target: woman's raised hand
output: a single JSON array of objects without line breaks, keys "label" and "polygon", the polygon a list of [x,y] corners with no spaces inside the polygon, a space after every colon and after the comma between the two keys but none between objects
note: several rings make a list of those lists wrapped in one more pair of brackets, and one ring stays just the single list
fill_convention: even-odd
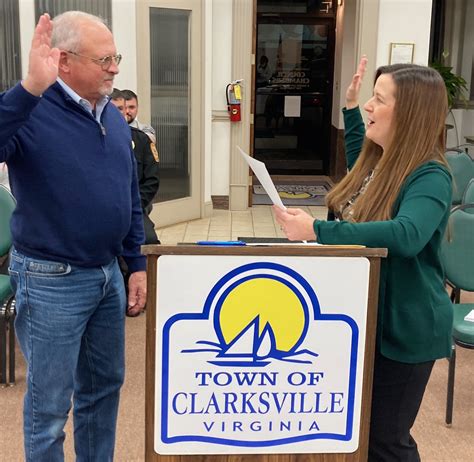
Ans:
[{"label": "woman's raised hand", "polygon": [[56,81],[58,74],[58,70],[60,50],[56,48],[51,48],[52,22],[48,14],[43,14],[40,18],[35,29],[29,56],[29,64],[27,77],[23,80],[22,84],[25,89],[34,95],[39,96],[51,85]]},{"label": "woman's raised hand", "polygon": [[357,71],[354,75],[350,84],[346,92],[346,108],[351,109],[357,107],[359,104],[359,96],[360,90],[367,65],[368,60],[366,56],[367,55],[363,55],[359,63]]}]

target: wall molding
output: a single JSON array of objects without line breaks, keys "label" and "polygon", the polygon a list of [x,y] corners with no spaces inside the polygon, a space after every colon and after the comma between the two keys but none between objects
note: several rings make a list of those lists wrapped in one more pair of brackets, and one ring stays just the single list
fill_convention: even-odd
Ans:
[{"label": "wall molding", "polygon": [[231,124],[230,149],[230,171],[229,210],[248,210],[248,184],[249,168],[238,152],[236,146],[240,146],[249,153],[250,143],[250,135],[252,92],[252,64],[249,58],[252,54],[254,34],[253,26],[254,18],[254,0],[233,0],[232,17],[232,59],[231,80],[243,79],[242,90],[242,122]]},{"label": "wall molding", "polygon": [[212,121],[226,122],[229,122],[230,120],[229,115],[227,110],[212,110],[212,115],[211,113]]}]

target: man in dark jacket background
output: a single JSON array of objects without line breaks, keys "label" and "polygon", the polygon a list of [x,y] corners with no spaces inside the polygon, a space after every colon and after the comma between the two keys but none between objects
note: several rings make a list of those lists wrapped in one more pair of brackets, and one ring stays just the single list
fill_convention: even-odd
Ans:
[{"label": "man in dark jacket background", "polygon": [[[159,188],[159,156],[156,146],[144,132],[137,128],[130,126],[132,138],[132,145],[137,163],[137,174],[138,178],[145,233],[145,244],[160,244],[155,231],[155,226],[149,215],[152,209],[152,201],[156,194]],[[115,88],[111,95],[111,101],[126,119],[126,112],[125,99],[123,93],[119,90]]]}]

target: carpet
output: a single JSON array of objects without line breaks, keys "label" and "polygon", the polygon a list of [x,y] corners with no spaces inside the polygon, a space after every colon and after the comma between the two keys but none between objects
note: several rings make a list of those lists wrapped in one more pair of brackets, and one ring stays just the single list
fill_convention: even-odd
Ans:
[{"label": "carpet", "polygon": [[[325,205],[325,196],[329,190],[329,184],[325,182],[315,184],[276,184],[275,186],[281,198],[284,205],[289,206],[318,206]],[[269,197],[261,185],[253,185],[252,205],[271,205],[272,203]]]}]

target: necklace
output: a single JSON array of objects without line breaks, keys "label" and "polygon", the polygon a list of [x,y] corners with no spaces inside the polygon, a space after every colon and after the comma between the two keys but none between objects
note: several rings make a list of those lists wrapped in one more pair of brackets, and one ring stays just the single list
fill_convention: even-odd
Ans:
[{"label": "necklace", "polygon": [[361,186],[358,191],[356,191],[341,209],[339,214],[342,219],[348,221],[354,221],[353,216],[354,212],[353,207],[357,199],[363,194],[364,194],[368,186],[373,179],[374,178],[376,169],[372,169],[364,179]]}]

